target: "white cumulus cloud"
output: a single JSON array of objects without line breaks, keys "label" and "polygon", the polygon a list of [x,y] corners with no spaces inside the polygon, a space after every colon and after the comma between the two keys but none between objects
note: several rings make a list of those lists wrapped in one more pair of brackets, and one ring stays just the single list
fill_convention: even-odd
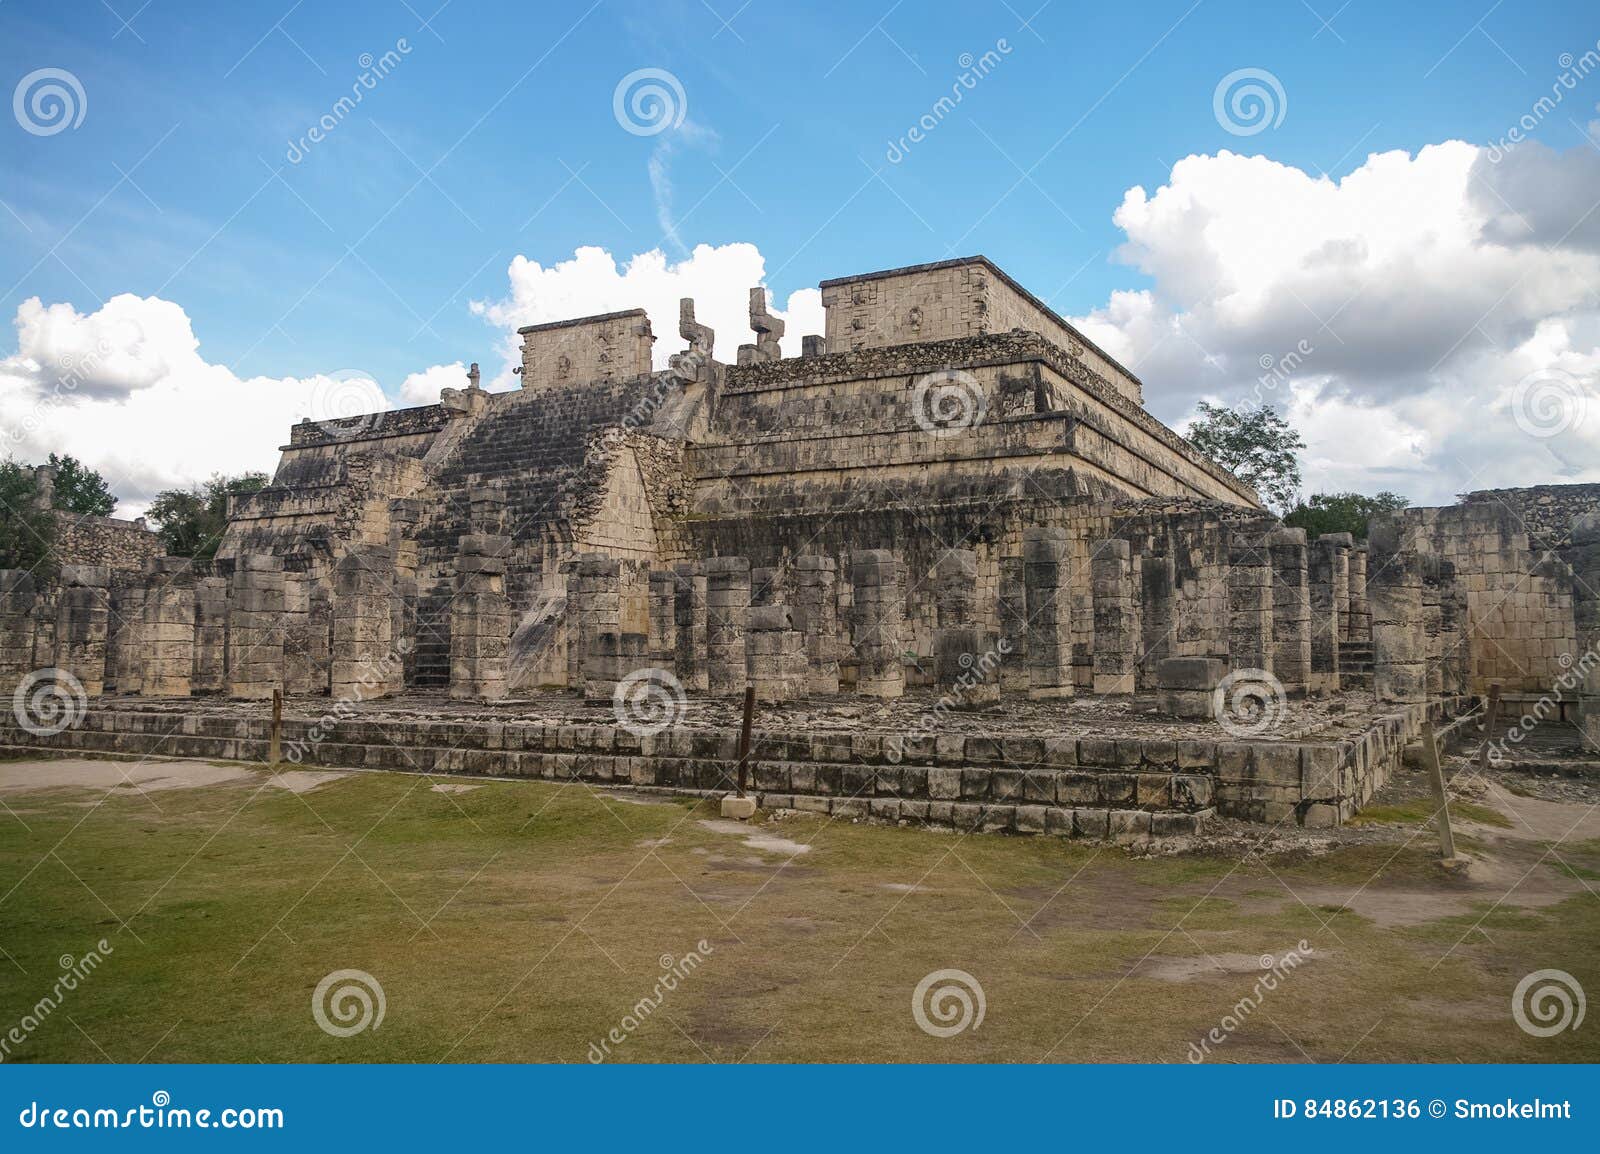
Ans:
[{"label": "white cumulus cloud", "polygon": [[1185,424],[1198,400],[1272,402],[1306,437],[1306,489],[1395,489],[1422,503],[1448,502],[1466,488],[1600,480],[1600,261],[1588,221],[1596,217],[1593,158],[1527,144],[1494,165],[1478,147],[1456,141],[1377,155],[1337,182],[1261,156],[1197,155],[1182,159],[1155,193],[1131,187],[1113,217],[1127,236],[1117,255],[1153,279],[1150,289],[1114,293],[1104,306],[1074,321],[1141,375],[1151,410],[1170,423]]}]

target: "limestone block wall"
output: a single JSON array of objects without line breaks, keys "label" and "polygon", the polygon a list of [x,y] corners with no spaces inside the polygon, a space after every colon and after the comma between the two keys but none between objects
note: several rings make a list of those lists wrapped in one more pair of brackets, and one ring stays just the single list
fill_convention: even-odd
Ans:
[{"label": "limestone block wall", "polygon": [[824,281],[820,286],[827,316],[825,333],[829,349],[844,351],[983,335],[1021,329],[1039,333],[1137,403],[1143,399],[1140,381],[990,261],[977,256]]},{"label": "limestone block wall", "polygon": [[[1509,691],[1539,692],[1553,686],[1575,656],[1577,643],[1571,571],[1559,556],[1538,546],[1530,536],[1531,526],[1522,513],[1529,503],[1485,498],[1450,507],[1406,510],[1398,520],[1402,530],[1418,547],[1451,564],[1465,593],[1473,691],[1483,692],[1490,681],[1498,681]],[[1539,508],[1560,508],[1551,520],[1587,503],[1586,491]],[[1376,558],[1369,562],[1369,582],[1375,579]],[[1534,530],[1548,538],[1553,529],[1548,525]]]},{"label": "limestone block wall", "polygon": [[651,352],[654,339],[647,314],[640,308],[613,313],[523,327],[518,330],[523,339],[521,380],[524,388],[566,387],[583,382],[615,382],[643,376],[651,372]]},{"label": "limestone block wall", "polygon": [[147,561],[164,553],[160,537],[143,522],[58,512],[55,519],[55,555],[61,563],[102,566],[114,571],[142,571]]}]

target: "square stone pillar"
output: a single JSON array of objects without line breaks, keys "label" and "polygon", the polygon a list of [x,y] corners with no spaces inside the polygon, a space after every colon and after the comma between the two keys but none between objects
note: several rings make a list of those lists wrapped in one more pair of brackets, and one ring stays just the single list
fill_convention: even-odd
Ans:
[{"label": "square stone pillar", "polygon": [[1420,702],[1426,698],[1427,682],[1426,660],[1427,650],[1423,604],[1423,563],[1415,549],[1402,542],[1398,525],[1388,522],[1371,529],[1368,590],[1373,640],[1374,691],[1379,700],[1393,702]]},{"label": "square stone pillar", "polygon": [[669,569],[651,569],[648,575],[648,657],[655,667],[670,670],[673,666],[676,637],[675,612],[675,574]]},{"label": "square stone pillar", "polygon": [[1138,683],[1142,688],[1159,688],[1159,664],[1176,652],[1176,566],[1173,558],[1165,555],[1140,555],[1139,563],[1142,653],[1138,669]]},{"label": "square stone pillar", "polygon": [[933,643],[936,686],[952,708],[979,709],[994,705],[999,700],[1001,671],[1009,656],[1000,648],[1001,637],[980,627],[976,619],[977,555],[971,550],[951,550],[944,553],[935,566],[935,629]]},{"label": "square stone pillar", "polygon": [[839,692],[839,684],[836,564],[833,558],[819,555],[800,555],[794,559],[793,576],[795,587],[793,611],[795,626],[801,633],[807,668],[807,692],[811,694],[835,694]]},{"label": "square stone pillar", "polygon": [[1236,670],[1254,669],[1270,673],[1272,669],[1273,629],[1273,591],[1271,557],[1265,533],[1242,530],[1235,533],[1230,540],[1228,585],[1229,605],[1229,665]]},{"label": "square stone pillar", "polygon": [[1432,554],[1422,554],[1422,619],[1427,648],[1426,681],[1429,697],[1436,697],[1464,692],[1462,655],[1465,649],[1463,600],[1456,578],[1455,565]]},{"label": "square stone pillar", "polygon": [[751,582],[749,560],[743,557],[713,557],[702,562],[706,578],[707,690],[712,696],[742,696],[747,676],[747,663],[745,634],[750,605]]},{"label": "square stone pillar", "polygon": [[1563,553],[1576,578],[1573,601],[1576,649],[1570,667],[1578,679],[1578,722],[1583,748],[1590,753],[1600,753],[1600,596],[1600,512],[1578,516],[1571,528],[1571,548]]},{"label": "square stone pillar", "polygon": [[33,613],[37,597],[35,581],[30,571],[19,569],[0,569],[0,688],[13,689],[22,678],[33,669],[34,629]]},{"label": "square stone pillar", "polygon": [[505,696],[509,645],[514,622],[505,589],[505,575],[511,544],[510,537],[493,534],[467,534],[461,538],[457,563],[457,589],[451,604],[451,670],[449,691],[451,698],[471,700],[496,700]]},{"label": "square stone pillar", "polygon": [[1348,557],[1354,541],[1348,533],[1331,533],[1320,535],[1310,548],[1308,556],[1308,590],[1310,610],[1311,663],[1309,689],[1315,692],[1336,693],[1340,687],[1340,655],[1348,597]]},{"label": "square stone pillar", "polygon": [[706,595],[707,579],[694,563],[680,563],[673,568],[674,616],[675,643],[674,652],[674,671],[685,690],[705,692],[708,688]]},{"label": "square stone pillar", "polygon": [[110,603],[109,588],[111,575],[109,567],[89,565],[62,565],[60,577],[63,586],[57,605],[56,648],[55,666],[68,672],[81,683],[87,696],[98,696],[103,693],[106,674],[108,627]]},{"label": "square stone pillar", "polygon": [[1000,685],[1003,691],[1009,693],[1026,693],[1030,684],[1028,657],[1028,617],[1026,599],[1025,565],[1023,557],[1005,557],[1000,559],[997,604],[1000,637],[1006,644],[1006,658],[999,666]]},{"label": "square stone pillar", "polygon": [[1371,625],[1367,593],[1368,549],[1364,545],[1351,549],[1349,556],[1348,597],[1344,642],[1354,646],[1371,645]]},{"label": "square stone pillar", "polygon": [[326,665],[319,685],[313,666],[312,650],[313,646],[311,604],[313,580],[305,574],[286,573],[284,578],[283,689],[287,695],[304,695],[326,690]]},{"label": "square stone pillar", "polygon": [[1024,578],[1028,644],[1029,699],[1071,698],[1075,690],[1072,660],[1072,624],[1067,533],[1062,528],[1027,528],[1024,533]]},{"label": "square stone pillar", "polygon": [[335,567],[332,607],[330,694],[339,700],[358,701],[386,696],[399,687],[401,664],[393,644],[392,584],[394,575],[392,555],[384,548],[365,546],[350,550]]},{"label": "square stone pillar", "polygon": [[286,690],[285,677],[286,583],[281,558],[263,554],[240,554],[236,559],[228,607],[228,694],[234,698],[271,699],[274,690]]},{"label": "square stone pillar", "polygon": [[1311,673],[1311,619],[1308,576],[1306,535],[1304,529],[1279,527],[1267,535],[1273,578],[1273,674],[1289,694],[1307,691]]},{"label": "square stone pillar", "polygon": [[619,562],[601,554],[585,554],[578,557],[568,577],[567,613],[568,629],[568,686],[582,690],[586,673],[586,662],[595,649],[595,638],[602,633],[621,633],[621,567]]},{"label": "square stone pillar", "polygon": [[747,674],[760,702],[783,702],[798,696],[805,690],[807,671],[802,635],[795,629],[791,610],[781,603],[750,607],[747,625]]},{"label": "square stone pillar", "polygon": [[647,655],[648,636],[642,633],[605,630],[591,635],[589,648],[583,664],[583,692],[586,701],[614,701],[619,683],[630,674],[649,667]]},{"label": "square stone pillar", "polygon": [[143,653],[142,636],[144,609],[147,593],[142,581],[117,586],[112,592],[108,642],[107,677],[114,681],[116,693],[137,695],[143,692]]},{"label": "square stone pillar", "polygon": [[192,561],[187,558],[159,557],[146,562],[146,594],[141,635],[143,675],[141,693],[150,696],[190,696],[195,659],[196,607],[195,580]]},{"label": "square stone pillar", "polygon": [[1127,540],[1108,539],[1094,543],[1091,550],[1091,573],[1093,624],[1093,692],[1099,695],[1123,695],[1135,692],[1141,632],[1131,547]]},{"label": "square stone pillar", "polygon": [[895,698],[903,696],[905,681],[901,650],[904,604],[902,570],[889,550],[856,550],[851,553],[851,575],[854,600],[852,644],[858,664],[857,693],[878,698]]},{"label": "square stone pillar", "polygon": [[195,579],[195,646],[191,693],[198,695],[219,695],[227,692],[229,655],[228,648],[230,605],[228,577],[204,576]]}]

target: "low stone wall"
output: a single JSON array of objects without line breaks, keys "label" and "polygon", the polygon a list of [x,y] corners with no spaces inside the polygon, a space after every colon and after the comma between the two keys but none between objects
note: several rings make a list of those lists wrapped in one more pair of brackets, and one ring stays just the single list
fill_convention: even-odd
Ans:
[{"label": "low stone wall", "polygon": [[[1168,739],[1010,736],[758,733],[753,739],[747,786],[762,806],[1000,831],[1127,839],[1198,834],[1214,814],[1277,823],[1332,825],[1349,818],[1388,778],[1426,715],[1441,719],[1456,712],[1465,699],[1449,699],[1380,716],[1358,739],[1335,742],[1224,742]],[[716,794],[734,789],[738,738],[734,730],[677,728],[643,736],[615,726],[326,715],[284,717],[282,755],[294,765],[517,777]],[[267,756],[267,718],[188,713],[127,702],[115,708],[92,707],[81,725],[54,736],[34,737],[7,717],[0,721],[0,748],[261,761]]]}]

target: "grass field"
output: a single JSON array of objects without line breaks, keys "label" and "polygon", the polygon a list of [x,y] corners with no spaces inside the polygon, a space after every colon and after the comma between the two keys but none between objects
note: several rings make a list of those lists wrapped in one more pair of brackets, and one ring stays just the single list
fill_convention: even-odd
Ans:
[{"label": "grass field", "polygon": [[[1394,826],[1392,839],[1242,864],[1240,852],[1140,858],[1114,847],[855,824],[806,816],[735,828],[686,801],[618,799],[578,786],[355,773],[297,793],[270,783],[261,768],[169,763],[137,767],[142,786],[39,788],[42,763],[0,763],[0,1033],[27,1018],[22,1042],[7,1041],[5,1061],[591,1061],[604,1038],[610,1061],[1185,1061],[1214,1028],[1211,1061],[1592,1061],[1600,1058],[1595,1022],[1545,1039],[1529,1035],[1512,1021],[1511,991],[1530,970],[1564,969],[1590,991],[1600,990],[1599,841],[1560,846],[1475,825],[1459,841],[1478,860],[1469,878],[1446,877],[1430,860],[1431,836]],[[984,992],[983,1022],[949,1038],[929,1035],[912,1016],[913,991],[926,974],[965,970]],[[382,1024],[345,1038],[325,1033],[312,1014],[313,990],[337,970],[364,970],[384,991]],[[103,938],[110,948],[95,971],[40,1015],[67,958],[80,960]],[[1277,960],[1304,939],[1310,949],[1259,997],[1262,954]],[[179,788],[148,777],[210,771],[227,780]],[[683,977],[644,1013],[666,966]]]}]

